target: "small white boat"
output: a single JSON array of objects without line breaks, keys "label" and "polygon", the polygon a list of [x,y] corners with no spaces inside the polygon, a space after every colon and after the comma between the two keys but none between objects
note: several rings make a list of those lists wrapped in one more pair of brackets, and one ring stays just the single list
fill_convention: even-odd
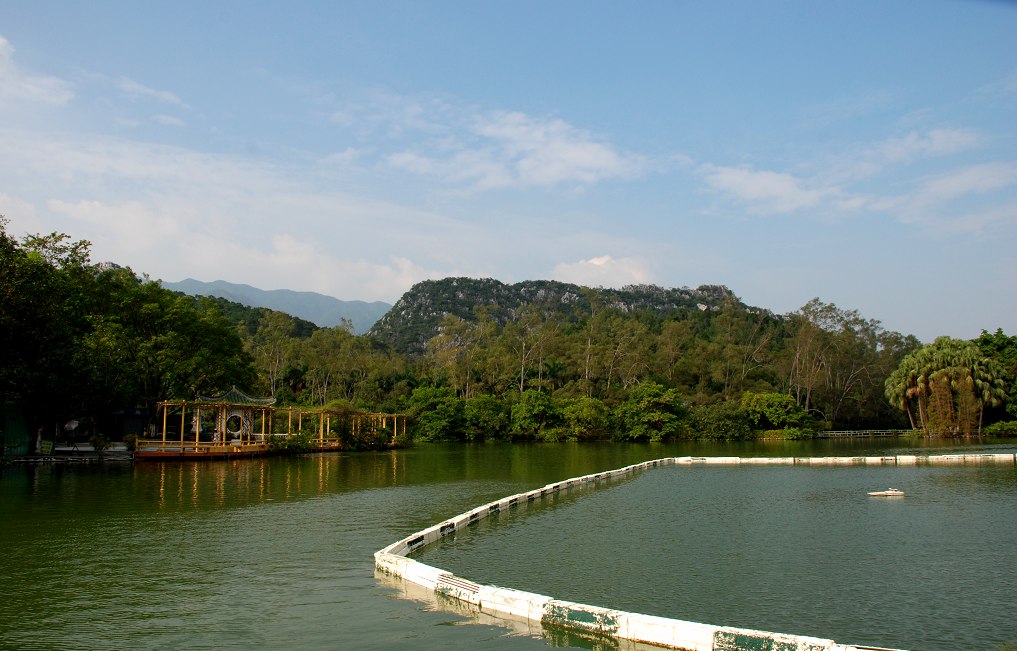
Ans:
[{"label": "small white boat", "polygon": [[906,494],[904,492],[898,489],[892,488],[888,488],[887,490],[870,492],[868,494],[869,496],[890,497],[902,497]]}]

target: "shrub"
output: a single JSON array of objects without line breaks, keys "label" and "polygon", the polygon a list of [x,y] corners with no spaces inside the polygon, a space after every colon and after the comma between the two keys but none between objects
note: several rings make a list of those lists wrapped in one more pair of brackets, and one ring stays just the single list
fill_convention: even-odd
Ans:
[{"label": "shrub", "polygon": [[281,454],[297,454],[307,452],[312,449],[312,440],[314,435],[310,432],[303,432],[287,436],[273,435],[268,438],[268,448],[270,452]]},{"label": "shrub", "polygon": [[764,439],[774,439],[792,440],[811,439],[816,435],[811,429],[795,427],[787,427],[789,428],[767,430],[761,431],[758,437]]},{"label": "shrub", "polygon": [[551,397],[542,392],[533,390],[526,390],[522,395],[519,401],[512,406],[511,413],[511,430],[513,434],[525,438],[544,438],[543,431],[548,428],[558,427],[561,415],[558,406]]},{"label": "shrub", "polygon": [[130,433],[125,435],[123,439],[126,449],[130,452],[134,452],[137,448],[137,443],[139,438],[137,434]]},{"label": "shrub", "polygon": [[88,441],[96,453],[100,455],[111,446],[111,440],[103,434],[96,432],[88,440]]},{"label": "shrub", "polygon": [[687,415],[687,408],[679,393],[673,389],[667,389],[656,383],[651,382],[638,385],[633,389],[626,400],[616,410],[621,429],[616,438],[633,441],[662,441],[677,438],[683,433],[683,422]]},{"label": "shrub", "polygon": [[734,402],[722,402],[697,407],[693,410],[692,417],[693,429],[701,438],[721,440],[744,440],[752,438],[752,429],[747,415]]},{"label": "shrub", "polygon": [[463,435],[464,417],[464,407],[463,402],[450,387],[417,387],[410,396],[409,403],[411,416],[415,424],[415,436],[426,441],[444,441],[461,439]]},{"label": "shrub", "polygon": [[489,394],[481,394],[465,400],[464,411],[464,430],[465,438],[470,441],[506,439],[510,420],[509,411],[501,401]]},{"label": "shrub", "polygon": [[808,416],[806,410],[798,405],[790,394],[782,393],[761,393],[745,392],[741,400],[740,407],[754,425],[763,429],[776,429],[801,426]]},{"label": "shrub", "polygon": [[1017,437],[1017,421],[1007,421],[1005,422],[998,422],[983,428],[982,433],[983,435],[1002,438],[1005,437]]},{"label": "shrub", "polygon": [[601,437],[608,429],[610,422],[610,410],[600,399],[584,396],[565,400],[561,409],[561,414],[565,423],[562,436],[569,440],[589,440]]}]

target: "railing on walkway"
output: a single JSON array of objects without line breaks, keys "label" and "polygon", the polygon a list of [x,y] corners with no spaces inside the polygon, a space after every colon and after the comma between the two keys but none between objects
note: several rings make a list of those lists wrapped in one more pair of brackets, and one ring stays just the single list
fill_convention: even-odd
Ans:
[{"label": "railing on walkway", "polygon": [[816,434],[816,438],[867,437],[886,437],[907,436],[916,434],[920,430],[902,429],[864,429],[862,430],[833,430],[821,431]]},{"label": "railing on walkway", "polygon": [[262,454],[268,452],[269,446],[267,442],[227,441],[208,442],[200,441],[146,440],[142,439],[137,442],[135,457],[142,458],[149,456],[207,456],[205,457]]}]

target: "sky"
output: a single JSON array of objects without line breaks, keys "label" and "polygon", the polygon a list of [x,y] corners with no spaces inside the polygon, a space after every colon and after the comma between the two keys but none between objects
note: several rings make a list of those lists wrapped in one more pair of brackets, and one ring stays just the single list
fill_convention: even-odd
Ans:
[{"label": "sky", "polygon": [[346,300],[394,302],[416,282],[457,275],[507,282],[552,279],[594,287],[727,285],[743,302],[784,315],[816,298],[927,342],[941,335],[972,339],[984,330],[1017,333],[1017,2],[977,0],[728,1],[391,1],[81,2],[0,2],[0,211],[12,236],[58,231],[91,242],[92,261],[113,261],[158,280],[223,280],[268,289],[311,290]]}]

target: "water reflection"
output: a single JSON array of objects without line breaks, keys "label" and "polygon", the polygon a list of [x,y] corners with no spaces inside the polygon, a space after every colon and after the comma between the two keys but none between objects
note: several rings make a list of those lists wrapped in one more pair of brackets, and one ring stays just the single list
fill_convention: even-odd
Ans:
[{"label": "water reflection", "polygon": [[[485,626],[455,626],[462,616],[392,598],[395,589],[375,582],[372,552],[410,533],[494,499],[564,479],[667,456],[861,455],[908,449],[904,441],[868,440],[803,443],[628,445],[433,445],[398,451],[200,462],[19,465],[0,469],[0,637],[0,648],[432,649],[456,647],[520,650],[545,649],[548,644],[593,649],[598,642],[543,630],[508,635]],[[984,554],[1013,553],[1015,468],[957,466],[937,468],[758,468],[755,474],[712,468],[661,476],[664,499],[647,483],[625,482],[636,491],[588,491],[490,520],[492,537],[478,527],[472,550],[486,553],[493,541],[515,547],[495,559],[533,568],[535,559],[549,562],[540,572],[552,579],[576,571],[568,588],[515,585],[515,573],[502,583],[589,602],[621,607],[653,579],[681,577],[662,586],[655,601],[686,613],[703,612],[705,621],[727,620],[731,608],[750,614],[754,597],[772,605],[791,558],[804,558],[844,584],[861,565],[849,552],[878,545],[888,550],[868,557],[877,565],[871,581],[856,580],[845,593],[850,607],[828,608],[830,624],[850,626],[878,621],[889,569],[900,585],[919,587],[959,567],[976,568]],[[887,627],[899,631],[903,621],[931,630],[945,622],[964,635],[924,644],[926,651],[991,651],[994,642],[1017,638],[1009,611],[1003,624],[990,624],[994,609],[978,605],[989,598],[1004,609],[1012,602],[1013,559],[992,568],[991,580],[980,570],[948,586],[947,597],[912,591],[901,599],[913,615],[898,613]],[[739,560],[761,575],[776,577],[771,584],[712,580],[712,570]],[[871,503],[862,491],[899,483],[906,478],[910,495],[900,504]],[[790,600],[780,612],[797,632],[816,612],[812,604]],[[1003,445],[939,443],[919,451],[1014,451],[1013,441]],[[769,545],[756,553],[723,547],[730,539],[747,544],[757,531],[769,531]],[[721,536],[697,512],[728,513]],[[776,517],[788,523],[781,539],[757,522]],[[808,532],[802,543],[820,536],[821,546],[798,548],[793,525]],[[471,552],[482,577],[499,568]],[[934,557],[918,569],[905,564],[920,552]],[[554,536],[531,538],[530,526],[548,527]],[[727,501],[702,501],[718,491],[734,492]],[[983,627],[975,627],[966,608],[976,608]],[[638,556],[641,545],[652,551],[652,564]],[[684,523],[678,535],[657,524]],[[937,501],[937,493],[954,501],[949,510]],[[810,521],[808,514],[827,517],[820,525]],[[457,538],[456,544],[468,548],[471,538]],[[877,629],[874,641],[891,642]],[[686,590],[687,585],[707,586],[700,592]],[[633,517],[650,515],[641,525]]]}]

